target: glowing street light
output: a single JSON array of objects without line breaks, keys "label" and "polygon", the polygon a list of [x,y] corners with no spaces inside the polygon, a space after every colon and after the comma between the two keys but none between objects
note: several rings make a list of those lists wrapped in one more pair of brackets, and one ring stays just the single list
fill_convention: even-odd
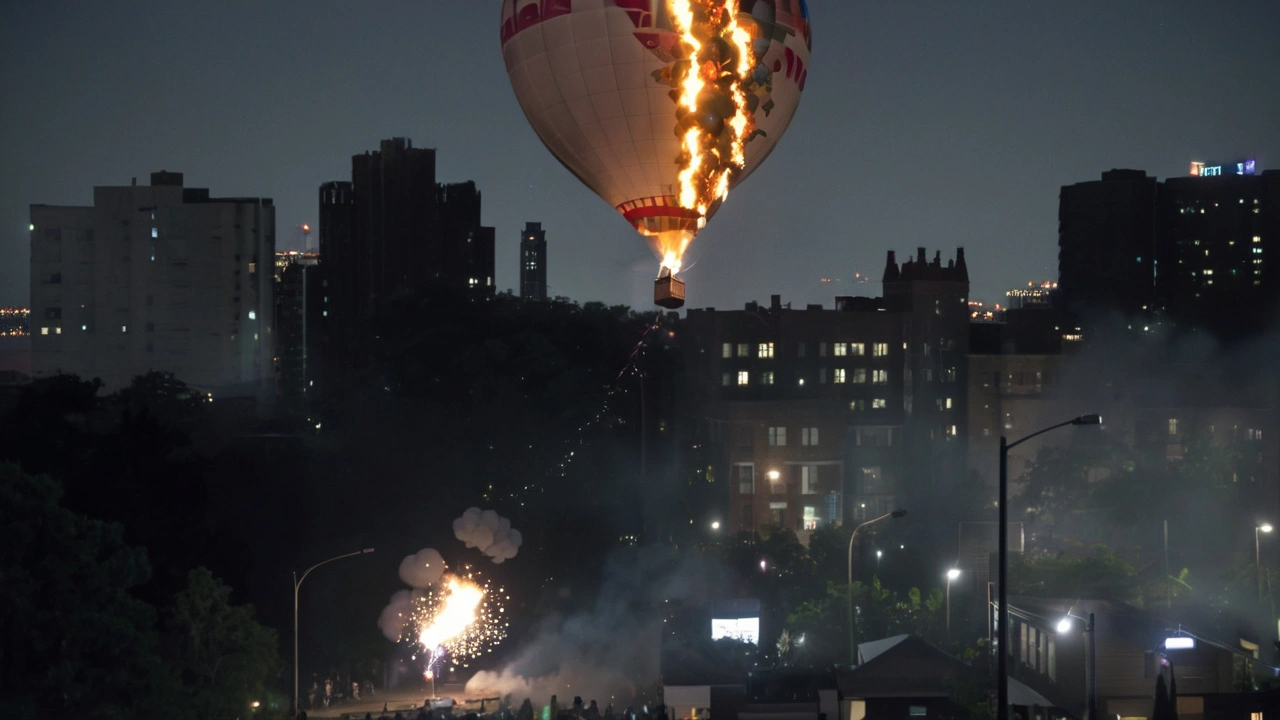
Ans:
[{"label": "glowing street light", "polygon": [[719,530],[721,526],[720,521],[716,520],[711,522],[710,526],[712,530]]},{"label": "glowing street light", "polygon": [[1262,587],[1262,577],[1260,567],[1260,538],[1259,533],[1270,533],[1274,529],[1270,523],[1264,522],[1259,525],[1255,526],[1255,571],[1257,576],[1258,594],[1260,604],[1263,598]]},{"label": "glowing street light", "polygon": [[321,566],[340,559],[374,552],[374,548],[366,548],[361,550],[333,557],[311,566],[299,576],[297,572],[293,572],[294,606],[293,628],[294,642],[294,686],[293,713],[296,718],[299,712],[299,694],[298,681],[299,673],[298,650],[298,604],[299,590],[302,583],[311,572]]},{"label": "glowing street light", "polygon": [[947,583],[946,588],[946,630],[948,637],[950,636],[951,618],[951,603],[950,599],[952,582],[960,576],[961,572],[958,568],[953,567],[948,570],[946,574]]},{"label": "glowing street light", "polygon": [[854,601],[853,594],[853,578],[852,574],[853,564],[853,551],[854,541],[859,530],[863,528],[891,518],[900,518],[907,514],[907,510],[899,509],[863,523],[855,527],[850,537],[848,549],[848,572],[847,583],[848,627],[851,657],[853,662],[857,661],[856,653],[853,606]]},{"label": "glowing street light", "polygon": [[777,481],[780,477],[780,473],[777,469],[772,469],[767,472],[767,476],[770,481]]},{"label": "glowing street light", "polygon": [[[998,603],[997,623],[998,637],[996,653],[997,659],[997,720],[1009,720],[1008,676],[1007,664],[1009,652],[1007,579],[1008,571],[1008,484],[1007,472],[1008,451],[1020,443],[1050,431],[1070,425],[1101,425],[1102,419],[1098,413],[1078,416],[1070,420],[1044,428],[1011,442],[1001,435],[999,450],[998,525]],[[1095,715],[1089,720],[1098,720]]]},{"label": "glowing street light", "polygon": [[1062,635],[1070,634],[1074,627],[1073,618],[1085,622],[1084,632],[1087,636],[1086,694],[1086,704],[1084,720],[1099,720],[1097,704],[1096,669],[1096,644],[1094,615],[1091,611],[1086,618],[1075,615],[1068,611],[1067,615],[1060,620],[1056,626],[1057,634]]}]

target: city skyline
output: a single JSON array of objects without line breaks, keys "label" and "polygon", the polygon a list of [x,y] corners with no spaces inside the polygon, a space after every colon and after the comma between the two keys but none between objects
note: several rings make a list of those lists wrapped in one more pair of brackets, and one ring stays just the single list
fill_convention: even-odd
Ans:
[{"label": "city skyline", "polygon": [[[1057,279],[1057,190],[1115,167],[1140,169],[1161,178],[1187,174],[1190,161],[1225,162],[1254,157],[1267,170],[1280,99],[1261,91],[1280,54],[1265,34],[1280,18],[1280,8],[1261,1],[1220,8],[1178,3],[980,9],[902,4],[880,7],[814,2],[810,6],[815,32],[812,72],[794,124],[766,165],[738,189],[693,247],[687,279],[690,307],[733,307],[779,293],[787,303],[830,302],[835,294],[877,295],[878,287],[850,282],[856,273],[878,282],[885,250],[964,246],[969,251],[973,297],[991,304],[1025,282]],[[539,222],[554,236],[548,294],[649,308],[656,262],[624,220],[561,167],[529,128],[506,78],[498,42],[498,2],[368,8],[292,3],[242,10],[230,7],[179,8],[158,4],[123,12],[89,4],[5,9],[0,76],[9,92],[10,128],[0,145],[8,170],[0,190],[0,306],[28,304],[29,204],[86,204],[93,186],[121,186],[158,169],[184,173],[190,184],[275,200],[280,248],[299,248],[303,238],[292,227],[317,221],[316,192],[321,183],[343,175],[351,155],[397,135],[438,151],[441,182],[475,181],[486,199],[483,223],[497,228],[497,289],[518,289],[515,243],[525,222]]]}]

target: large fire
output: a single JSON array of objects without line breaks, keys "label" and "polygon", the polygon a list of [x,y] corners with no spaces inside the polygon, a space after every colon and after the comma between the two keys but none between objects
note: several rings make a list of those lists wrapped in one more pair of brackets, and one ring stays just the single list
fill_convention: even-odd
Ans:
[{"label": "large fire", "polygon": [[428,659],[426,670],[431,673],[439,661],[447,656],[453,665],[466,667],[472,658],[491,650],[493,645],[505,637],[507,626],[504,603],[508,599],[503,589],[493,590],[488,582],[481,580],[471,568],[467,568],[465,575],[447,575],[416,602],[412,617],[410,638],[417,643]]},{"label": "large fire", "polygon": [[745,146],[752,130],[752,117],[743,85],[754,65],[751,34],[738,24],[739,0],[669,0],[674,23],[686,53],[686,59],[675,66],[673,72],[677,93],[677,135],[682,139],[678,201],[680,206],[697,214],[696,229],[658,233],[657,240],[663,266],[675,274],[681,269],[683,256],[696,231],[704,228],[711,205],[723,201],[728,195],[732,174],[743,169],[745,162]]}]

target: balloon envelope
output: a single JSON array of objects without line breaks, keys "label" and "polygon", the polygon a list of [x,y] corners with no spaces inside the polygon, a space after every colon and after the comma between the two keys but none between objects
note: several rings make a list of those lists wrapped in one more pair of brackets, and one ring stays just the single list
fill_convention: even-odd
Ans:
[{"label": "balloon envelope", "polygon": [[[670,76],[687,52],[671,15],[669,0],[504,0],[501,13],[501,43],[507,70],[518,101],[539,138],[569,170],[647,236],[681,230],[691,236],[718,209],[719,200],[707,206],[705,215],[680,205],[679,175],[682,149],[677,102]],[[805,0],[717,0],[739,6],[738,25],[750,34],[751,68],[741,83],[755,130],[746,142],[744,165],[730,176],[730,187],[742,181],[771,153],[793,118],[807,78],[811,37]],[[724,107],[700,107],[692,122],[711,129],[723,126]]]}]

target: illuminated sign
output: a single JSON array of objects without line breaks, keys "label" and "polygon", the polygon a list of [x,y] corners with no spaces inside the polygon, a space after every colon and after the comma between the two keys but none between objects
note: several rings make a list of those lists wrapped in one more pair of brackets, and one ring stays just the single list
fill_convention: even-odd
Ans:
[{"label": "illuminated sign", "polygon": [[1226,175],[1255,175],[1257,172],[1256,159],[1247,159],[1236,163],[1213,165],[1208,165],[1202,162],[1192,162],[1190,166],[1190,175],[1200,177],[1212,177]]},{"label": "illuminated sign", "polygon": [[754,617],[745,618],[711,619],[711,636],[713,641],[724,638],[730,638],[757,645],[759,641],[759,617]]},{"label": "illuminated sign", "polygon": [[1179,649],[1193,649],[1195,646],[1195,639],[1191,637],[1170,637],[1165,640],[1164,646],[1166,650]]}]

